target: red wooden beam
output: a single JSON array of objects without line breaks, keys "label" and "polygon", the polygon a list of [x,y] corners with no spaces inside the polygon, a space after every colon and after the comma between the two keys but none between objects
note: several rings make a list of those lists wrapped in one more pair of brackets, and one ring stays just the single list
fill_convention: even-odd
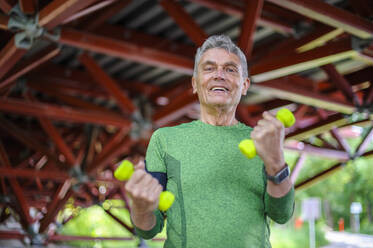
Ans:
[{"label": "red wooden beam", "polygon": [[35,8],[34,1],[32,0],[19,0],[18,3],[19,1],[20,8],[22,12],[29,15],[34,14],[35,10]]},{"label": "red wooden beam", "polygon": [[130,113],[130,114],[134,112],[136,108],[132,102],[126,94],[110,76],[96,63],[92,57],[85,53],[83,53],[79,58],[80,61],[85,67],[89,72],[94,80],[101,86],[110,94],[113,96],[117,103],[124,113]]},{"label": "red wooden beam", "polygon": [[266,94],[270,94],[276,97],[282,99],[286,99],[295,102],[330,110],[348,114],[352,114],[355,110],[355,107],[351,103],[334,98],[330,96],[320,94],[320,93],[310,91],[310,90],[299,86],[304,81],[308,81],[298,76],[290,76],[284,78],[272,80],[252,85],[251,87],[254,91],[258,91]]},{"label": "red wooden beam", "polygon": [[268,46],[265,46],[266,54],[260,58],[260,62],[269,61],[275,56],[282,56],[287,54],[287,56],[291,53],[297,53],[307,51],[317,47],[323,45],[331,39],[335,38],[338,33],[336,33],[334,28],[324,25],[316,25],[314,30],[298,39],[290,37],[281,42],[277,45],[275,45],[273,49],[268,49]]},{"label": "red wooden beam", "polygon": [[17,63],[26,52],[28,50],[24,49],[21,49],[16,47],[15,42],[14,35],[8,42],[4,48],[0,51],[0,79]]},{"label": "red wooden beam", "polygon": [[134,228],[131,227],[124,222],[120,219],[110,212],[110,210],[108,210],[104,209],[104,210],[106,213],[107,214],[117,222],[125,228],[134,235],[136,235],[135,232]]},{"label": "red wooden beam", "polygon": [[373,139],[373,127],[370,127],[368,132],[367,133],[363,138],[361,142],[356,150],[356,155],[359,156],[363,154],[366,150],[369,145]]},{"label": "red wooden beam", "polygon": [[297,151],[303,154],[307,154],[314,155],[314,156],[328,158],[333,159],[337,159],[341,161],[346,161],[350,159],[349,154],[345,151],[338,150],[334,149],[323,148],[315,146],[309,144],[299,143],[295,144],[297,145],[285,145],[283,149],[288,150]]},{"label": "red wooden beam", "polygon": [[310,186],[319,181],[327,177],[336,172],[344,167],[344,163],[337,163],[329,168],[309,178],[295,185],[295,189],[298,190],[303,189]]},{"label": "red wooden beam", "polygon": [[352,57],[358,55],[358,52],[354,50],[350,39],[344,39],[336,41],[330,42],[328,44],[300,54],[292,53],[285,53],[281,56],[274,57],[269,62],[268,60],[260,61],[252,67],[252,78],[254,82],[260,82],[284,76],[320,66]]},{"label": "red wooden beam", "polygon": [[269,0],[269,1],[282,7],[286,8],[303,15],[316,20],[325,24],[333,26],[337,28],[341,28],[347,32],[352,34],[361,38],[368,38],[372,37],[373,33],[373,25],[371,22],[340,8],[331,5],[320,0]]},{"label": "red wooden beam", "polygon": [[336,126],[341,126],[349,122],[344,117],[342,114],[338,113],[330,116],[323,120],[321,120],[316,123],[311,125],[304,128],[298,129],[286,135],[286,139],[304,140],[305,139],[318,134],[328,131],[332,128]]},{"label": "red wooden beam", "polygon": [[53,141],[54,143],[58,149],[64,156],[66,158],[67,162],[71,167],[75,165],[76,161],[76,159],[73,153],[61,136],[58,131],[53,125],[48,118],[39,117],[39,120],[43,128]]},{"label": "red wooden beam", "polygon": [[123,41],[128,43],[135,44],[145,47],[180,55],[188,58],[193,59],[196,52],[196,47],[156,36],[140,32],[136,30],[125,28],[121,26],[107,24],[103,24],[99,28],[95,30],[95,34],[105,37],[110,37],[118,41]]},{"label": "red wooden beam", "polygon": [[190,86],[190,88],[184,91],[181,95],[176,98],[172,99],[166,106],[162,107],[157,111],[154,113],[153,118],[154,124],[157,126],[161,126],[165,125],[170,122],[177,119],[186,114],[191,107],[196,103],[198,102],[197,95],[193,94],[193,90]]},{"label": "red wooden beam", "polygon": [[17,113],[27,115],[38,117],[45,117],[53,119],[60,120],[82,123],[94,123],[104,125],[111,125],[121,127],[128,127],[132,124],[130,121],[120,116],[120,115],[96,111],[85,110],[69,108],[70,107],[61,107],[56,105],[41,103],[34,103],[30,105],[27,101],[20,100],[7,98],[8,99],[0,99],[0,110],[7,112]]},{"label": "red wooden beam", "polygon": [[129,152],[131,148],[135,143],[135,141],[130,138],[127,135],[127,137],[109,152],[100,157],[100,159],[95,159],[88,167],[87,173],[92,176],[93,176],[102,170],[110,163],[116,158],[124,154]]},{"label": "red wooden beam", "polygon": [[327,74],[329,78],[329,79],[344,95],[347,101],[352,102],[356,105],[360,105],[360,101],[358,98],[352,90],[351,84],[338,72],[333,64],[328,64],[321,67]]},{"label": "red wooden beam", "polygon": [[131,60],[138,62],[166,68],[190,75],[192,75],[194,63],[192,59],[167,52],[162,51],[119,40],[101,36],[90,33],[82,32],[72,29],[62,29],[59,42],[65,44],[96,52]]},{"label": "red wooden beam", "polygon": [[60,50],[60,49],[53,46],[54,47],[49,47],[46,49],[34,55],[33,57],[23,61],[11,71],[11,75],[7,75],[5,79],[1,81],[0,82],[0,90],[10,86],[10,85],[14,83],[16,79],[27,73],[32,70],[59,54]]},{"label": "red wooden beam", "polygon": [[39,232],[42,233],[47,230],[48,227],[60,210],[65,204],[69,198],[73,195],[73,191],[71,189],[71,180],[69,179],[59,186],[59,187],[53,197],[52,203],[51,201],[48,206],[46,215],[40,220],[40,227]]},{"label": "red wooden beam", "polygon": [[[22,189],[18,181],[14,178],[10,178],[9,181],[10,184],[13,192],[17,200],[18,206],[20,210],[19,213],[22,220],[27,226],[23,227],[26,228],[31,224],[33,220],[29,213],[29,206],[22,192]],[[0,161],[2,162],[3,166],[7,168],[8,169],[12,169],[10,162],[5,149],[2,142],[0,140]]]},{"label": "red wooden beam", "polygon": [[67,174],[68,173],[62,171],[44,170],[29,169],[21,168],[23,169],[15,168],[8,168],[0,167],[0,175],[1,177],[14,178],[19,178],[36,179],[34,178],[46,179],[58,182],[63,182],[71,177]]},{"label": "red wooden beam", "polygon": [[5,0],[0,0],[0,8],[4,13],[8,14],[12,8],[13,7],[10,2],[11,1]]},{"label": "red wooden beam", "polygon": [[112,5],[102,10],[96,15],[92,16],[85,21],[84,20],[81,26],[83,30],[92,31],[96,29],[101,25],[108,19],[118,12],[123,9],[129,4],[133,1],[131,0],[120,0],[122,1],[118,1]]},{"label": "red wooden beam", "polygon": [[[4,130],[8,133],[10,134],[22,143],[31,149],[41,153],[42,154],[46,154],[50,160],[59,165],[63,168],[65,166],[61,163],[60,163],[55,154],[49,151],[48,147],[45,146],[39,142],[37,138],[35,138],[32,134],[28,133],[22,129],[19,128],[6,119],[2,117],[0,117],[0,128]],[[30,105],[29,102],[28,105]]]},{"label": "red wooden beam", "polygon": [[241,25],[241,33],[238,44],[246,56],[248,60],[250,59],[253,45],[254,41],[254,36],[256,28],[257,20],[260,17],[263,5],[263,0],[247,0],[243,19]]},{"label": "red wooden beam", "polygon": [[77,0],[54,0],[45,7],[40,11],[39,16],[39,25],[49,30],[52,29],[62,23],[64,20],[78,11],[94,3],[99,0],[87,0],[83,1]]},{"label": "red wooden beam", "polygon": [[363,17],[367,17],[368,18],[373,12],[373,7],[369,1],[370,0],[348,0],[349,3],[355,12],[359,15]]},{"label": "red wooden beam", "polygon": [[28,235],[19,232],[17,231],[0,231],[0,239],[15,239],[22,240]]},{"label": "red wooden beam", "polygon": [[368,92],[367,93],[367,97],[365,99],[365,103],[368,105],[373,103],[373,84],[371,84],[371,85]]},{"label": "red wooden beam", "polygon": [[7,30],[8,30],[8,27],[9,17],[4,15],[0,14],[0,29]]},{"label": "red wooden beam", "polygon": [[[232,1],[212,0],[191,0],[208,8],[215,9],[224,13],[242,18],[244,14],[244,7],[243,5],[241,6]],[[275,30],[286,34],[293,33],[293,27],[287,23],[280,20],[274,20],[273,18],[261,16],[258,20],[258,25],[268,27]]]},{"label": "red wooden beam", "polygon": [[[52,83],[45,83],[33,81],[32,82],[28,81],[27,84],[29,87],[43,93],[54,97],[71,106],[80,108],[85,109],[98,111],[111,113],[115,114],[115,112],[100,106],[73,96],[62,94],[63,91],[64,93],[66,88],[58,87],[61,85],[57,85]],[[80,95],[84,95],[86,96],[90,94],[83,94],[84,92],[80,92],[83,93]]]},{"label": "red wooden beam", "polygon": [[306,155],[303,153],[301,153],[292,169],[290,178],[293,185],[294,184],[295,184],[297,178],[303,166],[305,161],[306,161]]},{"label": "red wooden beam", "polygon": [[351,151],[351,149],[349,145],[345,139],[341,136],[337,128],[336,129],[335,127],[331,129],[330,132],[337,142],[342,149],[348,153],[352,152]]},{"label": "red wooden beam", "polygon": [[105,1],[101,1],[98,3],[90,6],[77,12],[65,19],[62,23],[63,24],[65,24],[82,17],[90,14],[111,4],[118,0],[103,0]]},{"label": "red wooden beam", "polygon": [[[128,133],[129,130],[125,128],[121,128],[109,139],[107,143],[103,145],[103,148],[101,152],[96,156],[95,161],[90,165],[93,165],[97,163],[97,162],[101,160],[106,156],[116,147],[117,147],[124,138]],[[89,166],[88,169],[89,171]]]},{"label": "red wooden beam", "polygon": [[201,46],[206,39],[207,39],[207,35],[200,27],[192,18],[183,8],[180,4],[173,0],[160,0],[160,4],[175,21],[180,27],[196,45]]}]

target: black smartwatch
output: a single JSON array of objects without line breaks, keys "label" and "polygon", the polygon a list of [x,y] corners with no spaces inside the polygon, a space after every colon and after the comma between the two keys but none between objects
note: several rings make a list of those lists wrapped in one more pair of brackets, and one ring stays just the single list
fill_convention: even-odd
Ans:
[{"label": "black smartwatch", "polygon": [[276,184],[279,184],[283,182],[290,174],[290,170],[287,164],[285,164],[285,167],[274,176],[271,176],[267,174],[266,170],[264,170],[267,178],[269,180]]}]

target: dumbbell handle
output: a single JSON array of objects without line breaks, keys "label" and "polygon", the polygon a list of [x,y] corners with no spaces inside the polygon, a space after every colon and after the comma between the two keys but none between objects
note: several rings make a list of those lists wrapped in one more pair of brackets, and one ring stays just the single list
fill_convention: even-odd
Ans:
[{"label": "dumbbell handle", "polygon": [[[134,171],[134,167],[132,163],[128,160],[124,160],[116,170],[115,169],[114,176],[115,178],[121,181],[125,181],[130,179]],[[160,195],[158,208],[163,212],[168,210],[172,205],[175,199],[175,197],[171,192],[167,191],[163,191]]]},{"label": "dumbbell handle", "polygon": [[[244,155],[250,159],[256,156],[256,149],[253,140],[249,139],[245,139],[240,142],[238,146],[240,150]],[[276,115],[276,118],[282,122],[285,127],[291,127],[295,122],[295,118],[291,111],[285,108],[283,108],[278,111]]]}]

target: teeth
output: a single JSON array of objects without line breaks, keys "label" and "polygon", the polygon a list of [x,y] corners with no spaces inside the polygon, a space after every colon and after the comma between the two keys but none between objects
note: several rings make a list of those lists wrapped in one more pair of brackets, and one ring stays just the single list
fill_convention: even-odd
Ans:
[{"label": "teeth", "polygon": [[226,91],[226,89],[222,87],[213,87],[212,90],[213,91],[219,90],[222,91]]}]

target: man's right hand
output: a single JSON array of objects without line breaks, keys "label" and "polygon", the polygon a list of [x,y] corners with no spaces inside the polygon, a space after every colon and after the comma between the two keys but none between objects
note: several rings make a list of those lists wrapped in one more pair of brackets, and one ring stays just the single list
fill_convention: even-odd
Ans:
[{"label": "man's right hand", "polygon": [[134,217],[138,217],[148,215],[152,213],[158,207],[160,194],[162,191],[162,187],[159,183],[157,179],[153,178],[150,174],[145,171],[145,166],[143,161],[140,161],[135,167],[135,171],[128,182],[125,184],[125,189],[131,199],[131,215]]}]

